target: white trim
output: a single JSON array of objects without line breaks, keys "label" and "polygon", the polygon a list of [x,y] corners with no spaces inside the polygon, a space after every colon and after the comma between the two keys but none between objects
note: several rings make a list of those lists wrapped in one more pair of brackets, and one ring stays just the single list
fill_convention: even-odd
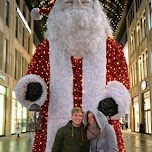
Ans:
[{"label": "white trim", "polygon": [[110,82],[109,82],[106,88],[106,92],[105,96],[106,98],[108,97],[112,97],[118,105],[118,114],[115,115],[110,118],[113,120],[117,120],[123,117],[128,111],[130,107],[130,105],[131,99],[130,94],[127,88],[121,83],[117,81],[112,81]]},{"label": "white trim", "polygon": [[[44,80],[40,77],[34,74],[31,74],[27,75],[20,79],[17,84],[16,87],[15,93],[17,100],[19,100],[20,103],[24,106],[28,108],[33,104],[35,103],[39,105],[40,106],[42,106],[46,99],[47,95],[47,89],[46,89],[47,87]],[[27,85],[31,82],[39,82],[42,86],[43,93],[42,94],[40,98],[34,102],[32,102],[28,100],[25,99],[26,92],[27,90]]]}]

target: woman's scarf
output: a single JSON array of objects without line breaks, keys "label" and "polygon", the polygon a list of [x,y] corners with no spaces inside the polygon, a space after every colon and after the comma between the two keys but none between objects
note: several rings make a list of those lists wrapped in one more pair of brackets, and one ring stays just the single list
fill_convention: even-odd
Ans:
[{"label": "woman's scarf", "polygon": [[96,138],[97,136],[98,138],[98,136],[101,132],[101,131],[96,123],[89,125],[88,129],[87,130],[87,136],[88,140],[92,140]]}]

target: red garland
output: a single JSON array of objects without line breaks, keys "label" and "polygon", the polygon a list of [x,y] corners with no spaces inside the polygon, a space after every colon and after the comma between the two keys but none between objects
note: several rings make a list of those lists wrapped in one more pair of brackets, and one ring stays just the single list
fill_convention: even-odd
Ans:
[{"label": "red garland", "polygon": [[124,53],[121,46],[113,39],[112,38],[108,38],[107,41],[107,63],[106,67],[107,71],[106,77],[107,83],[110,81],[116,80],[122,83],[128,90],[130,89],[130,85],[129,78],[128,69],[126,61],[124,54]]},{"label": "red garland", "polygon": [[[124,85],[125,85],[128,90],[130,89],[130,85],[129,78],[128,69],[126,61],[124,54],[124,53],[121,46],[113,39],[112,38],[108,38],[107,41],[107,67],[106,65],[107,72],[106,76],[107,84],[110,81],[116,80],[120,82]],[[119,120],[109,120],[109,123],[113,126],[116,133],[118,146],[119,152],[126,152],[124,145],[124,141],[123,141],[121,129]]]},{"label": "red garland", "polygon": [[119,120],[109,120],[109,124],[111,124],[114,128],[116,134],[117,140],[117,144],[119,152],[126,152],[123,139],[122,136],[122,134]]},{"label": "red garland", "polygon": [[82,59],[77,59],[73,57],[71,57],[72,66],[73,72],[73,95],[74,107],[82,107],[82,97],[83,93],[82,92],[83,88],[82,87]]},{"label": "red garland", "polygon": [[41,116],[43,121],[42,122],[42,132],[36,132],[33,148],[32,152],[45,152],[46,145],[47,133],[47,123],[48,113],[49,95],[49,91],[50,73],[49,55],[49,42],[46,40],[44,40],[38,47],[33,57],[32,58],[31,62],[28,69],[27,74],[35,74],[39,76],[44,80],[47,85],[47,98],[45,102],[41,108]]}]

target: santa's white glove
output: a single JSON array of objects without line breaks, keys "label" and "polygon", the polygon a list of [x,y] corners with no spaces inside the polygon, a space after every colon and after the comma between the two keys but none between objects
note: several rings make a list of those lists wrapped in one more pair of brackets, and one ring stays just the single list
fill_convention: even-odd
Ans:
[{"label": "santa's white glove", "polygon": [[47,89],[45,81],[40,77],[34,74],[30,74],[28,75],[27,75],[20,79],[17,83],[15,92],[17,100],[19,100],[20,103],[24,106],[28,108],[33,104],[35,103],[39,105],[40,106],[42,106],[46,99],[47,95]]},{"label": "santa's white glove", "polygon": [[127,88],[121,83],[117,81],[112,81],[110,82],[109,82],[106,88],[105,99],[101,100],[98,107],[98,110],[105,114],[105,115],[110,117],[113,120],[118,120],[124,116],[128,111],[130,107],[130,100],[131,102],[130,94]]}]

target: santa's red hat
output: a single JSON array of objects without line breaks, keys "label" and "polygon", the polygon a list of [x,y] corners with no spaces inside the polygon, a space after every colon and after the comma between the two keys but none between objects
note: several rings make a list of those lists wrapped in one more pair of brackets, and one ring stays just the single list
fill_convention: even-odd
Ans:
[{"label": "santa's red hat", "polygon": [[53,7],[56,0],[51,0],[49,4],[47,6],[40,8],[42,9],[37,8],[33,8],[31,12],[31,15],[34,20],[40,20],[43,16],[47,16],[49,13],[52,7]]}]

